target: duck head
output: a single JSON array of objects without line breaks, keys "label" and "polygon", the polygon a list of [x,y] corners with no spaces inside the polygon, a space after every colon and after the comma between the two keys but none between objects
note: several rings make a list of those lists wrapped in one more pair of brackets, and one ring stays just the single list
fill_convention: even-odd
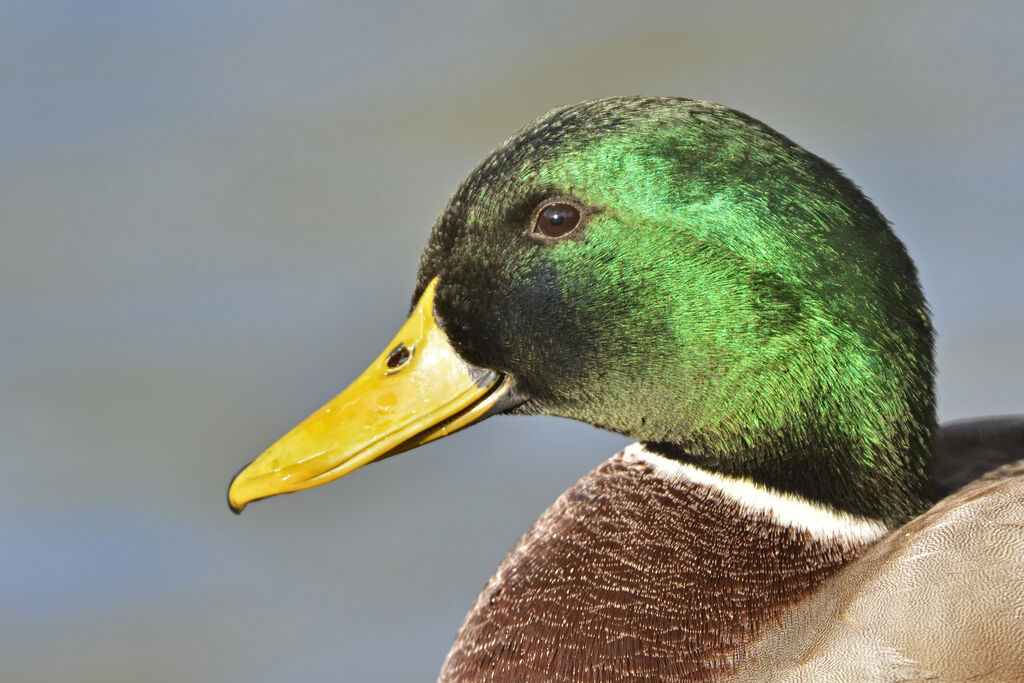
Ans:
[{"label": "duck head", "polygon": [[673,98],[614,98],[553,110],[498,147],[461,183],[434,227],[420,261],[412,315],[393,342],[352,386],[269,449],[234,479],[228,497],[236,511],[256,498],[318,485],[375,460],[435,439],[497,412],[567,416],[636,438],[661,454],[728,475],[739,476],[856,514],[894,522],[923,511],[932,495],[927,469],[934,426],[932,331],[913,263],[875,206],[834,167],[754,119],[716,104]]}]

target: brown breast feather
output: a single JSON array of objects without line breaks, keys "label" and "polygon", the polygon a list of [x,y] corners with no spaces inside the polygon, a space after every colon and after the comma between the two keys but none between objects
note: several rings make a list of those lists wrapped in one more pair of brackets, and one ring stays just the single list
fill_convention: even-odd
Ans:
[{"label": "brown breast feather", "polygon": [[749,511],[714,487],[659,476],[650,465],[624,458],[621,453],[592,471],[556,501],[515,546],[481,593],[458,634],[438,679],[443,682],[484,681],[646,682],[719,680],[733,672],[742,648],[768,626],[778,623],[787,608],[814,591],[860,550],[856,543],[836,538],[816,538],[808,532],[777,523],[765,513]]}]

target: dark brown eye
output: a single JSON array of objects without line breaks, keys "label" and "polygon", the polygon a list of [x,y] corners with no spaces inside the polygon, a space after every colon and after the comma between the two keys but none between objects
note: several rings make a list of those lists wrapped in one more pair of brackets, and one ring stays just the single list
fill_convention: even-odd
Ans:
[{"label": "dark brown eye", "polygon": [[558,238],[565,236],[578,226],[581,218],[580,210],[574,205],[563,202],[553,202],[543,206],[537,215],[533,232],[547,237]]}]

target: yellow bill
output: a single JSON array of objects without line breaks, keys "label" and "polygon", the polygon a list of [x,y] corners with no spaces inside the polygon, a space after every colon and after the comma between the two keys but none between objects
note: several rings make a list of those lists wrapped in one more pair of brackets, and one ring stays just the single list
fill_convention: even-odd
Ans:
[{"label": "yellow bill", "polygon": [[228,494],[230,507],[238,513],[252,500],[318,486],[338,478],[374,461],[445,436],[483,418],[510,386],[500,374],[470,365],[458,356],[435,321],[433,307],[436,278],[429,283],[410,316],[387,348],[351,385],[285,435],[239,473],[231,483]]}]

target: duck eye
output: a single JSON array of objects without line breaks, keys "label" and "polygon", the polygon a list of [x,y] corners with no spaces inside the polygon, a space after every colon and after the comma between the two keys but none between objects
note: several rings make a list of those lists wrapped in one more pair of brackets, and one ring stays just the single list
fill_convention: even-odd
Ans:
[{"label": "duck eye", "polygon": [[580,209],[573,205],[565,202],[554,202],[544,205],[536,215],[535,223],[533,227],[533,233],[553,238],[560,238],[566,235],[576,228],[580,221],[581,217]]}]

